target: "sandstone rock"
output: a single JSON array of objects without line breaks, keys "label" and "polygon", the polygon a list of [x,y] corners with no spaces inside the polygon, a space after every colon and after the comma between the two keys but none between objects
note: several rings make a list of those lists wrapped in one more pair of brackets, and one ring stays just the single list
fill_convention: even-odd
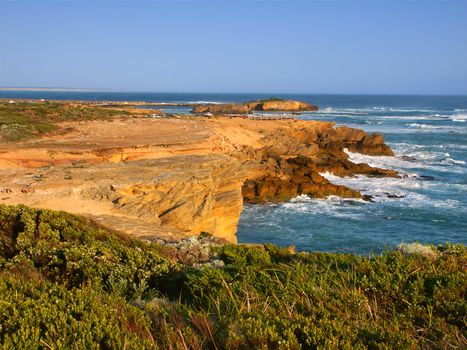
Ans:
[{"label": "sandstone rock", "polygon": [[[159,119],[137,118],[117,119],[112,122],[80,121],[63,125],[70,133],[53,135],[28,143],[0,145],[0,186],[9,195],[0,199],[2,203],[27,205],[71,212],[90,216],[104,226],[144,239],[178,240],[204,231],[232,242],[236,240],[235,233],[244,200],[251,203],[276,202],[287,200],[301,194],[320,198],[331,195],[355,198],[363,198],[358,191],[331,183],[319,173],[329,172],[339,176],[353,176],[360,173],[369,176],[398,176],[396,172],[351,162],[344,149],[375,155],[388,155],[392,153],[380,134],[368,135],[361,130],[343,127],[335,128],[333,123],[327,122],[291,120],[279,121],[259,121],[230,118],[199,118]],[[188,250],[186,254],[202,260],[206,257]]]},{"label": "sandstone rock", "polygon": [[227,104],[205,105],[195,106],[192,112],[198,114],[206,113],[221,114],[243,114],[250,113],[254,111],[278,111],[289,112],[312,111],[317,111],[318,107],[314,105],[299,101],[289,100],[261,100],[259,101],[255,101],[238,104]]},{"label": "sandstone rock", "polygon": [[359,192],[343,186],[334,185],[311,168],[311,160],[305,157],[289,158],[285,163],[281,163],[281,168],[274,173],[264,176],[248,179],[244,184],[242,190],[243,197],[246,202],[252,203],[281,202],[295,197],[299,195],[305,194],[315,198],[323,198],[332,195],[351,198],[363,198]]},{"label": "sandstone rock", "polygon": [[397,172],[392,170],[375,168],[365,164],[356,164],[350,161],[344,149],[350,147],[355,151],[369,154],[386,155],[391,151],[384,143],[384,138],[378,134],[368,135],[362,130],[345,127],[334,128],[330,125],[322,128],[277,129],[265,135],[263,141],[269,145],[257,151],[261,162],[249,163],[250,176],[243,186],[242,191],[244,201],[252,203],[279,202],[290,199],[298,195],[304,194],[317,198],[321,198],[331,195],[353,198],[363,198],[359,192],[343,186],[337,186],[331,183],[318,173],[329,172],[339,176],[352,176],[356,174],[363,174],[369,176],[383,176],[398,177]]},{"label": "sandstone rock", "polygon": [[289,100],[268,100],[266,101],[259,101],[249,102],[244,104],[251,110],[260,111],[281,111],[288,112],[311,111],[317,111],[318,107],[314,105],[307,103],[299,101]]}]

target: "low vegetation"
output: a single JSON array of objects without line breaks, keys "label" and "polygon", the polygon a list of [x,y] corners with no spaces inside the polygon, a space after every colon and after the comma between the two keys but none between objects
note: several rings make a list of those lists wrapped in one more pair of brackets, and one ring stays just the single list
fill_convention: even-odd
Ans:
[{"label": "low vegetation", "polygon": [[38,101],[34,102],[20,102],[10,103],[5,101],[0,103],[0,141],[20,141],[36,137],[56,129],[56,124],[63,121],[78,120],[104,119],[122,115],[126,115],[129,113],[124,110],[106,108],[83,104],[75,103],[52,102],[46,101],[42,102]]},{"label": "low vegetation", "polygon": [[284,99],[277,97],[270,97],[270,98],[255,100],[249,102],[262,102],[260,103],[269,102],[274,102],[285,101]]},{"label": "low vegetation", "polygon": [[445,245],[434,248],[438,254],[431,257],[394,250],[378,256],[369,257],[341,254],[311,253],[295,253],[270,245],[255,247],[229,245],[213,247],[216,255],[226,263],[224,268],[203,267],[195,268],[174,261],[162,246],[134,240],[106,230],[86,219],[65,213],[31,209],[23,206],[0,206],[0,343],[3,349],[366,349],[465,349],[467,304],[465,298],[466,285],[467,249],[462,245]]}]

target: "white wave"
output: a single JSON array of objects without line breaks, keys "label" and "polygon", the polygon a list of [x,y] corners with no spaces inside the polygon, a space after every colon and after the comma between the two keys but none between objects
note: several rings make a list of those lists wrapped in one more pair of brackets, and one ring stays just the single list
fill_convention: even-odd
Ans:
[{"label": "white wave", "polygon": [[200,101],[178,101],[173,103],[191,104],[203,104],[201,105],[208,104],[214,105],[223,104],[227,102],[210,101],[198,100]]},{"label": "white wave", "polygon": [[331,113],[343,113],[364,114],[375,113],[388,112],[395,113],[393,112],[412,113],[435,113],[438,111],[435,109],[422,108],[410,107],[397,107],[377,106],[363,107],[347,108],[343,108],[329,106],[324,108],[320,109],[320,113],[321,112],[333,114]]},{"label": "white wave", "polygon": [[386,119],[405,120],[431,120],[435,121],[444,120],[450,117],[446,115],[434,114],[432,115],[419,115],[417,116],[413,115],[407,116],[397,115],[379,116],[373,117],[375,118]]},{"label": "white wave", "polygon": [[339,115],[344,114],[353,115],[368,114],[367,111],[356,108],[339,108],[328,107],[320,109],[314,113],[321,114],[334,114]]},{"label": "white wave", "polygon": [[422,145],[417,144],[405,143],[404,142],[396,143],[387,142],[388,145],[393,149],[395,153],[402,155],[412,155],[408,153],[416,152],[421,149],[425,151],[427,147],[434,148],[438,148],[442,150],[443,153],[445,149],[463,150],[467,150],[467,145],[457,144],[451,144],[453,143],[447,144],[446,143],[440,144]]},{"label": "white wave", "polygon": [[415,123],[412,123],[408,124],[404,124],[410,127],[425,129],[442,129],[445,127],[441,126],[437,126],[426,124]]},{"label": "white wave", "polygon": [[431,190],[439,188],[439,183],[430,182],[424,181],[419,177],[414,174],[400,178],[377,178],[360,175],[353,177],[339,177],[329,173],[322,173],[320,174],[333,183],[358,190],[363,194],[372,196],[372,200],[377,203],[389,203],[394,202],[396,205],[414,208],[432,207],[443,208],[462,208],[462,203],[456,200],[450,199],[434,199],[427,195],[422,193],[429,189]]},{"label": "white wave", "polygon": [[314,199],[303,194],[285,203],[280,204],[276,209],[280,212],[288,212],[301,213],[309,215],[321,215],[323,214],[338,218],[342,218],[356,220],[360,220],[364,218],[364,214],[355,209],[355,205],[368,205],[369,203],[359,199],[348,199],[335,196],[329,196],[324,199]]},{"label": "white wave", "polygon": [[[457,126],[439,125],[435,125],[420,123],[410,123],[404,125],[409,127],[413,129],[413,128],[422,130],[427,132],[442,131],[456,133],[465,133],[467,130],[467,128]],[[461,121],[463,120],[458,120]]]},{"label": "white wave", "polygon": [[344,148],[344,150],[349,156],[350,160],[355,163],[365,163],[371,166],[386,169],[398,170],[403,176],[408,176],[419,169],[423,169],[442,172],[461,173],[465,173],[465,161],[452,158],[449,152],[439,152],[427,150],[425,146],[417,145],[413,145],[401,144],[404,146],[394,147],[395,157],[387,156],[371,156],[358,153],[353,153]]},{"label": "white wave", "polygon": [[321,109],[318,111],[325,113],[335,113],[336,111],[331,107],[327,107],[322,109]]},{"label": "white wave", "polygon": [[452,116],[452,121],[457,122],[466,122],[467,120],[467,114],[457,114]]},{"label": "white wave", "polygon": [[380,168],[389,169],[393,169],[410,168],[414,167],[413,163],[409,161],[402,158],[389,156],[372,156],[366,155],[359,153],[354,153],[347,150],[349,149],[343,149],[348,155],[350,160],[355,163],[365,163],[371,166]]},{"label": "white wave", "polygon": [[313,203],[317,201],[322,202],[327,202],[335,204],[341,204],[352,203],[352,204],[356,203],[367,204],[368,202],[361,199],[349,198],[343,198],[338,196],[332,195],[331,195],[323,199],[314,199],[306,195],[300,195],[296,197],[291,199],[288,203],[290,204],[301,203]]},{"label": "white wave", "polygon": [[450,158],[446,158],[446,162],[455,164],[462,165],[466,164],[466,162],[462,160],[457,160]]},{"label": "white wave", "polygon": [[418,107],[395,107],[379,106],[376,106],[367,108],[365,109],[369,110],[381,112],[401,112],[408,113],[413,112],[428,113],[432,113],[437,111],[438,110],[424,107],[416,108]]}]

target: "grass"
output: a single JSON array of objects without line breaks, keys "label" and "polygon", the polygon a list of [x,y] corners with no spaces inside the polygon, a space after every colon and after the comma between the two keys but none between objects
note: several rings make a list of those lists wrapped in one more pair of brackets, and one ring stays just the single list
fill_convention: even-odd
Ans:
[{"label": "grass", "polygon": [[285,101],[284,99],[277,97],[272,97],[264,99],[252,100],[244,103],[261,103],[268,102],[281,101]]},{"label": "grass", "polygon": [[277,97],[270,97],[272,98],[262,99],[258,100],[258,102],[266,102],[281,101],[285,101],[284,99]]},{"label": "grass", "polygon": [[57,129],[57,123],[65,121],[78,120],[104,119],[129,114],[125,111],[93,106],[82,104],[74,103],[46,102],[18,102],[14,103],[0,102],[0,141],[12,142],[21,141],[37,137]]},{"label": "grass", "polygon": [[303,253],[294,254],[273,245],[254,247],[230,245],[218,246],[212,249],[226,265],[223,269],[207,267],[197,269],[183,265],[164,253],[164,247],[134,240],[106,230],[81,217],[59,212],[36,210],[21,206],[0,206],[0,343],[4,349],[310,349],[458,349],[466,347],[466,326],[467,304],[465,298],[466,285],[467,249],[462,245],[446,245],[435,247],[436,258],[396,250],[368,258],[347,254]]}]

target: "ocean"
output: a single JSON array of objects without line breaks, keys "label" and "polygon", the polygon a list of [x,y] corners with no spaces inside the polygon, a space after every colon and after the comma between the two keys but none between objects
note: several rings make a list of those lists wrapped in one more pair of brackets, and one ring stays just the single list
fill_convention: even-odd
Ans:
[{"label": "ocean", "polygon": [[[257,205],[245,205],[238,228],[238,242],[273,243],[283,246],[295,245],[298,251],[344,252],[362,254],[376,253],[404,242],[416,242],[438,244],[449,242],[467,244],[467,96],[411,96],[365,95],[235,94],[85,92],[56,91],[0,91],[0,98],[27,98],[164,102],[238,102],[274,96],[296,99],[320,105],[320,112],[299,114],[298,118],[334,121],[338,125],[345,125],[362,129],[368,132],[381,132],[395,153],[395,157],[377,157],[348,153],[353,162],[363,162],[383,168],[395,169],[401,174],[401,178],[371,178],[363,176],[341,178],[328,174],[323,174],[333,182],[354,188],[373,197],[373,202],[368,202],[330,197],[326,199],[313,199],[303,196],[281,204]],[[166,112],[181,113],[188,112],[186,108],[167,107]]]}]

